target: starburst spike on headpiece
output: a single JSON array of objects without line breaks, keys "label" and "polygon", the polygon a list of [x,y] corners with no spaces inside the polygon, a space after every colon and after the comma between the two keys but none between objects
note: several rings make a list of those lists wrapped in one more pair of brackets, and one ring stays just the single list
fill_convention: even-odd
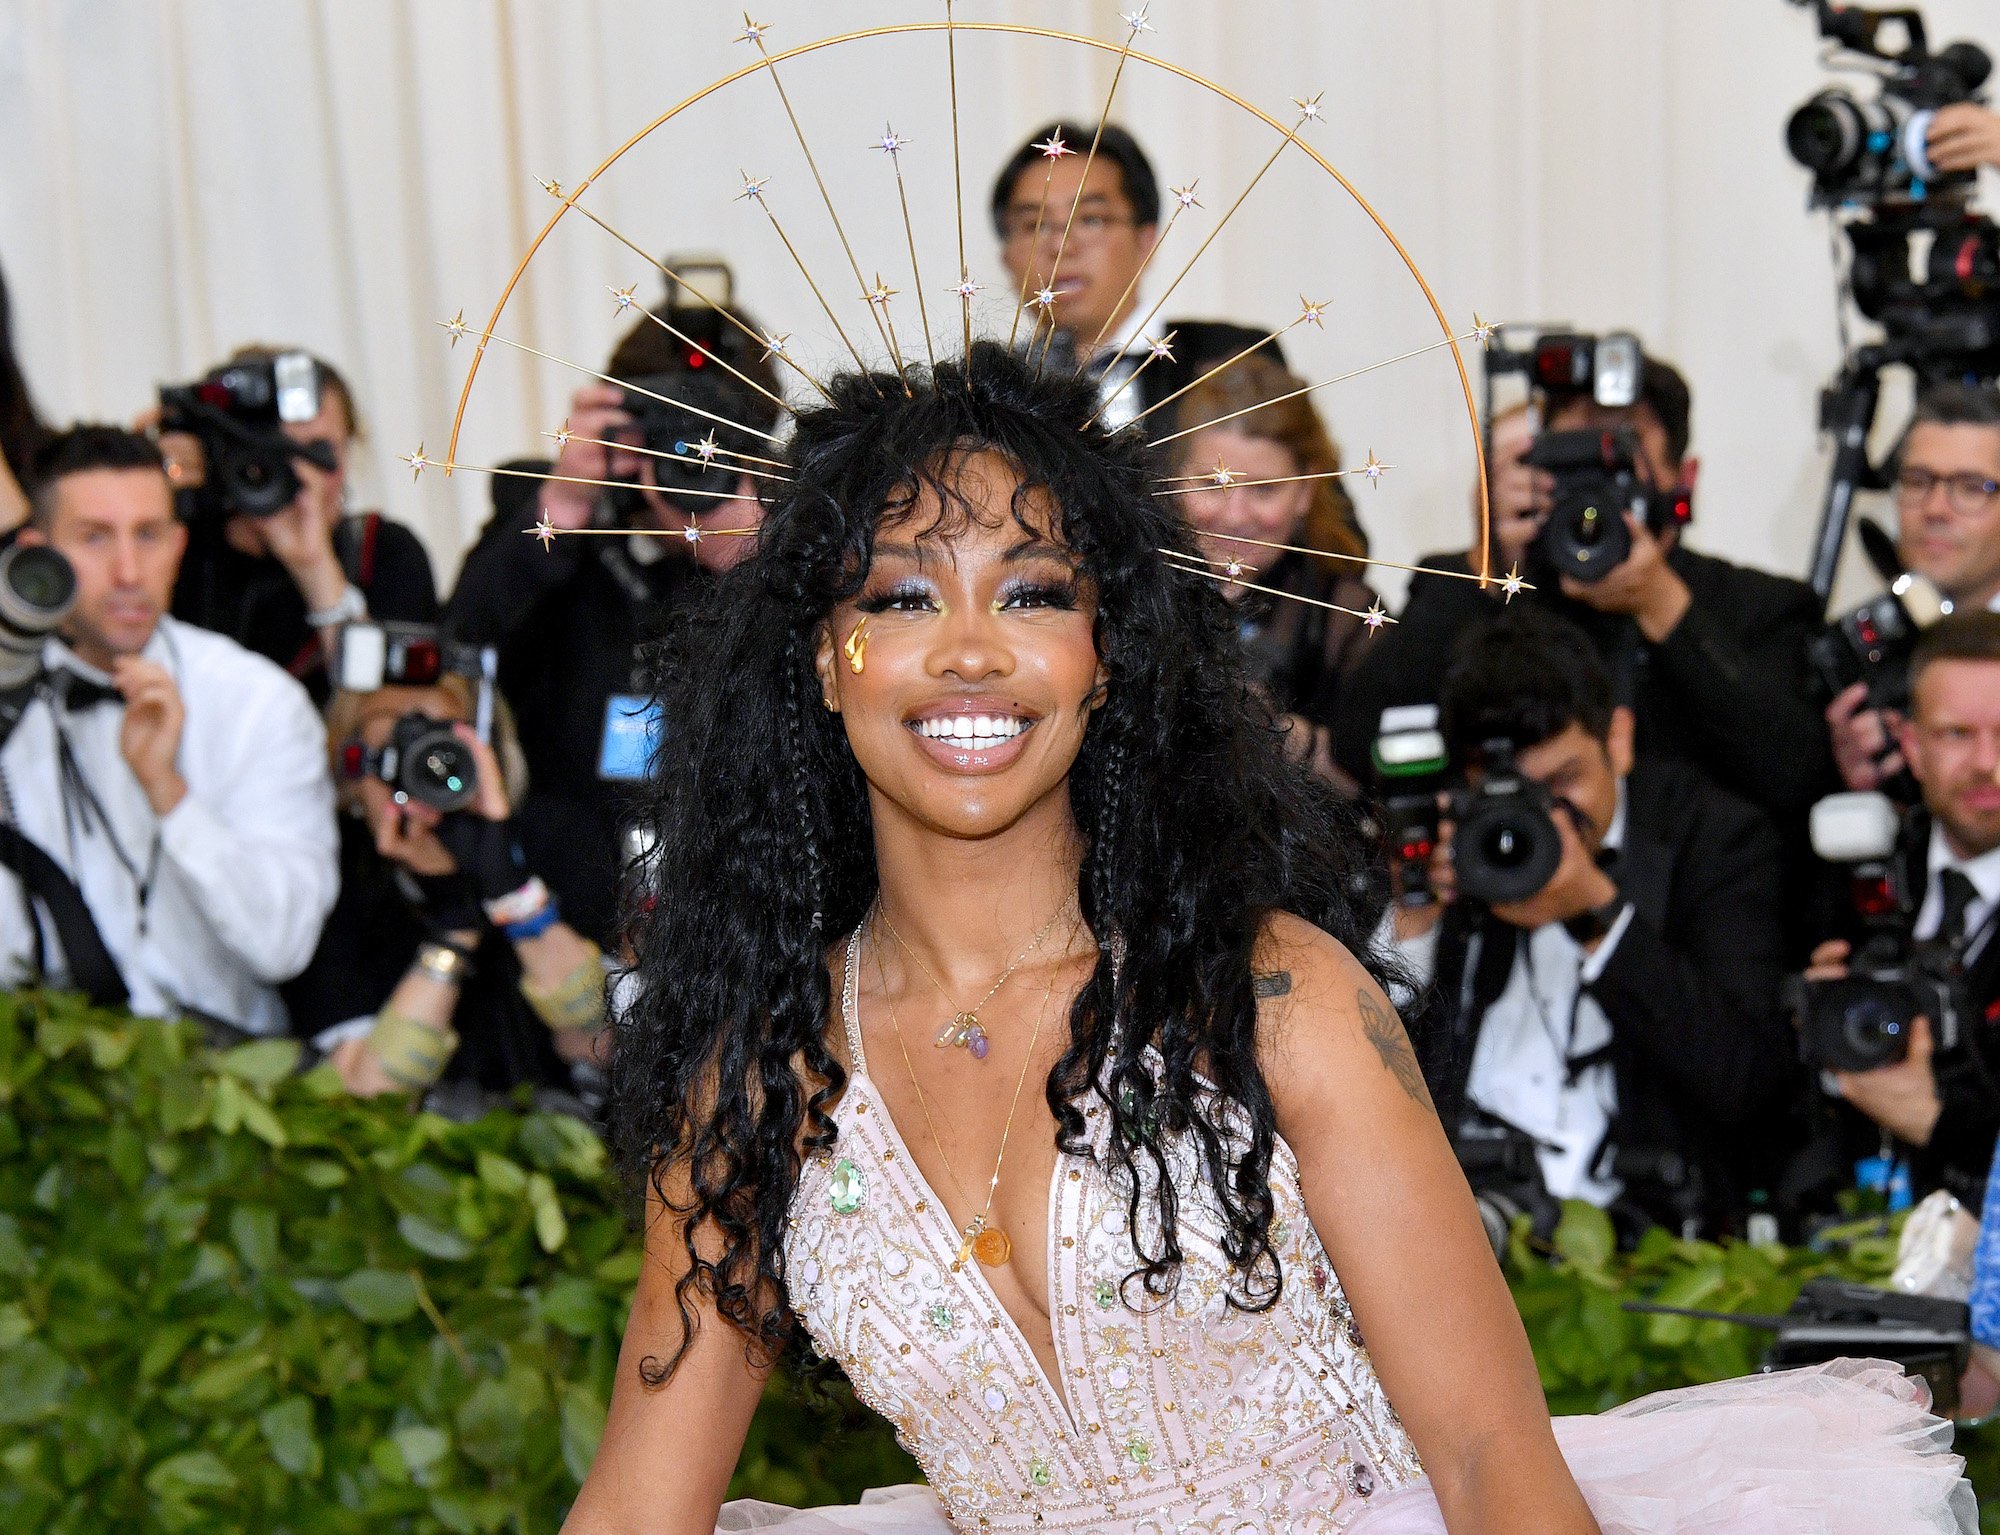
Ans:
[{"label": "starburst spike on headpiece", "polygon": [[[683,443],[676,445],[685,451],[674,451],[610,439],[604,439],[577,434],[566,425],[560,431],[543,434],[560,448],[571,441],[594,445],[653,459],[686,464],[692,459],[709,466],[721,450],[714,443],[713,434],[697,443]],[[734,464],[726,466],[753,478],[789,483],[792,477],[767,470],[754,470]],[[752,460],[770,463],[774,460]]]},{"label": "starburst spike on headpiece", "polygon": [[468,327],[464,319],[464,313],[462,305],[449,321],[440,322],[449,334],[453,347],[467,333]]},{"label": "starburst spike on headpiece", "polygon": [[761,46],[764,33],[769,30],[769,24],[754,22],[747,11],[743,15],[744,31],[734,40],[738,42],[751,42]]},{"label": "starburst spike on headpiece", "polygon": [[1473,324],[1472,337],[1485,346],[1490,346],[1501,327],[1499,324],[1485,321],[1476,310],[1473,315]]},{"label": "starburst spike on headpiece", "polygon": [[[1219,464],[1216,472],[1170,477],[1166,486],[1150,492],[1157,497],[1169,497],[1206,492],[1217,488],[1250,487],[1335,480],[1360,475],[1374,478],[1367,466],[1262,478],[1244,478],[1235,471],[1225,469]],[[1218,478],[1225,473],[1228,479]]]},{"label": "starburst spike on headpiece", "polygon": [[1244,580],[1241,573],[1248,568],[1240,561],[1211,561],[1199,556],[1164,547],[1157,551],[1169,559],[1175,568],[1191,574],[1204,576],[1226,586],[1231,586],[1313,606],[1355,618],[1371,630],[1396,621],[1383,610],[1378,602],[1365,611],[1334,602]]},{"label": "starburst spike on headpiece", "polygon": [[426,468],[434,467],[433,462],[426,455],[424,443],[420,442],[415,450],[411,453],[401,456],[401,460],[411,467],[413,480],[419,479]]},{"label": "starburst spike on headpiece", "polygon": [[[1055,165],[1062,157],[1076,153],[1063,144],[1060,132],[1052,132],[1049,140],[1035,147],[1042,150],[1047,162],[1030,241],[1030,260],[1024,261],[1020,287],[1009,333],[1008,348],[1011,352],[1016,346],[1021,315],[1028,306],[1030,285],[1037,272],[1032,257],[1040,249]],[[1053,321],[1052,296],[1048,304],[1039,304],[1041,292],[1053,293],[1054,272],[1052,268],[1044,277],[1044,288],[1035,296],[1042,313],[1036,316],[1036,335],[1044,317]],[[1031,334],[1030,351],[1034,339]]]},{"label": "starburst spike on headpiece", "polygon": [[1126,304],[1145,276],[1153,261],[1167,244],[1182,213],[1202,205],[1196,193],[1199,183],[1198,179],[1184,187],[1171,189],[1173,204],[1166,223],[1139,264],[1090,343],[1092,354],[1101,345],[1115,318],[1124,312]]},{"label": "starburst spike on headpiece", "polygon": [[962,314],[965,355],[970,358],[973,340],[970,296],[963,294],[962,287],[970,278],[966,247],[960,123],[956,65],[956,30],[953,0],[945,0],[948,76],[951,128],[954,210],[956,222],[958,267],[962,296]]},{"label": "starburst spike on headpiece", "polygon": [[[842,222],[779,73],[777,63],[764,45],[762,31],[759,27],[749,39],[754,42],[815,183],[837,239],[848,262],[857,288],[866,290],[867,284]],[[878,307],[871,306],[871,313],[883,343],[897,361],[899,376],[901,372],[900,353],[887,329],[884,315]]]},{"label": "starburst spike on headpiece", "polygon": [[[617,241],[752,341],[762,344],[765,337],[727,307],[717,302],[589,207],[572,197],[566,205]],[[825,385],[791,358],[783,357],[784,361],[824,399],[831,400],[831,394]],[[542,181],[542,185],[557,197],[563,196],[557,183]]]},{"label": "starburst spike on headpiece", "polygon": [[756,180],[754,194],[750,189],[751,183],[746,179],[746,191],[738,198],[751,197],[763,211],[797,269],[855,362],[857,368],[864,377],[870,376],[869,368],[825,297],[812,273],[762,190],[769,177]]},{"label": "starburst spike on headpiece", "polygon": [[1062,263],[1092,168],[1121,83],[1125,65],[1131,56],[1134,43],[1142,30],[1152,30],[1146,20],[1147,8],[1143,7],[1138,11],[1124,17],[1128,27],[1128,33],[1117,59],[1103,105],[1084,159],[1075,194],[1072,198],[1049,270],[1049,283],[1053,283],[1061,269]]},{"label": "starburst spike on headpiece", "polygon": [[[1359,555],[1245,536],[1204,530],[1200,535],[1203,539],[1249,546],[1270,551],[1297,554],[1340,563],[1472,582],[1484,586],[1488,581],[1476,572],[1401,563],[1372,556]],[[1508,598],[1536,588],[1520,576],[1518,570],[1510,570],[1507,578],[1492,583],[1500,585]],[[1262,482],[1237,481],[1245,484]]]},{"label": "starburst spike on headpiece", "polygon": [[1323,90],[1308,98],[1295,97],[1291,99],[1300,116],[1300,125],[1312,121],[1319,121],[1321,114],[1321,102],[1324,94]]},{"label": "starburst spike on headpiece", "polygon": [[894,133],[894,129],[885,123],[884,135],[874,147],[888,153],[893,165],[901,214],[911,266],[912,291],[916,295],[927,360],[934,371],[937,364],[923,282],[899,151],[911,141]]},{"label": "starburst spike on headpiece", "polygon": [[1324,305],[1315,305],[1302,299],[1303,311],[1297,318],[1208,369],[1191,381],[1136,413],[1125,425],[1130,425],[1172,404],[1193,390],[1243,361],[1294,328],[1308,322],[1319,325]]},{"label": "starburst spike on headpiece", "polygon": [[681,343],[727,372],[782,411],[790,407],[781,396],[741,371],[724,358],[675,326],[668,320],[634,297],[634,286],[610,289],[619,312],[635,309],[649,321]]}]

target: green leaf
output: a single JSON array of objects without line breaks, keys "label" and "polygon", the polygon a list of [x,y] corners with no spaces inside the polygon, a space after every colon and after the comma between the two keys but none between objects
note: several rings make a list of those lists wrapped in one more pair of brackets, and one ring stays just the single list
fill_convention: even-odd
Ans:
[{"label": "green leaf", "polygon": [[29,1423],[58,1410],[74,1376],[71,1365],[41,1339],[30,1338],[0,1354],[0,1425],[17,1426]]},{"label": "green leaf", "polygon": [[169,1456],[152,1467],[144,1478],[145,1487],[160,1499],[185,1501],[202,1493],[231,1489],[237,1485],[237,1478],[214,1452],[204,1449]]},{"label": "green leaf", "polygon": [[542,1315],[552,1324],[575,1338],[588,1338],[603,1330],[605,1324],[604,1305],[596,1285],[580,1277],[567,1276],[556,1281],[541,1298]]},{"label": "green leaf", "polygon": [[24,1308],[17,1303],[0,1304],[0,1350],[12,1349],[34,1332],[34,1325]]},{"label": "green leaf", "polygon": [[426,1256],[449,1262],[462,1260],[472,1255],[473,1246],[455,1231],[432,1223],[414,1214],[403,1214],[396,1222],[397,1231],[410,1246]]},{"label": "green leaf", "polygon": [[528,1176],[526,1196],[532,1212],[535,1232],[543,1251],[553,1253],[561,1249],[567,1237],[567,1223],[552,1180],[544,1173],[535,1173]]},{"label": "green leaf", "polygon": [[239,1110],[243,1127],[272,1148],[284,1148],[288,1143],[289,1137],[281,1121],[271,1107],[257,1097],[244,1093],[240,1097]]},{"label": "green leaf", "polygon": [[314,1430],[314,1414],[311,1400],[294,1394],[268,1406],[257,1415],[258,1426],[273,1459],[281,1469],[295,1477],[317,1480],[323,1469],[323,1452]]},{"label": "green leaf", "polygon": [[336,1289],[343,1304],[357,1317],[366,1322],[388,1324],[406,1320],[417,1313],[418,1302],[415,1284],[407,1273],[375,1269],[359,1269],[338,1282]]},{"label": "green leaf", "polygon": [[508,1198],[517,1198],[525,1194],[528,1184],[528,1174],[518,1164],[504,1157],[482,1150],[477,1155],[475,1164],[480,1181],[494,1192]]},{"label": "green leaf", "polygon": [[33,1262],[22,1234],[19,1222],[12,1214],[0,1210],[0,1274],[18,1279],[27,1277],[32,1270]]},{"label": "green leaf", "polygon": [[269,1206],[243,1205],[232,1211],[229,1223],[231,1241],[248,1269],[260,1272],[276,1267],[279,1256],[279,1227],[277,1211]]},{"label": "green leaf", "polygon": [[1615,1251],[1615,1235],[1609,1218],[1604,1211],[1581,1201],[1565,1201],[1563,1214],[1554,1234],[1553,1242],[1557,1252],[1570,1262],[1585,1270],[1601,1270],[1609,1263]]},{"label": "green leaf", "polygon": [[524,1444],[525,1416],[513,1395],[497,1380],[490,1377],[481,1380],[457,1411],[456,1424],[461,1451],[474,1463],[497,1472],[515,1464]]},{"label": "green leaf", "polygon": [[390,1436],[411,1476],[419,1479],[450,1451],[450,1439],[445,1433],[429,1425],[418,1424],[397,1429]]},{"label": "green leaf", "polygon": [[207,1365],[197,1373],[188,1388],[190,1398],[197,1403],[216,1404],[235,1397],[269,1368],[269,1360],[260,1353],[245,1353],[226,1356]]},{"label": "green leaf", "polygon": [[227,1051],[218,1058],[217,1064],[222,1071],[235,1078],[261,1088],[270,1088],[295,1073],[303,1050],[298,1040],[287,1037],[254,1039]]}]

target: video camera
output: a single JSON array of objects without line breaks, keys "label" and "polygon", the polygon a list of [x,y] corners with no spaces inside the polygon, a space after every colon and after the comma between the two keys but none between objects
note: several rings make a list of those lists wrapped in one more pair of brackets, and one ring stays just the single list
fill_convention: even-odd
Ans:
[{"label": "video camera", "polygon": [[1826,861],[1850,865],[1851,900],[1865,933],[1842,980],[1793,982],[1791,1002],[1800,1017],[1800,1057],[1810,1068],[1864,1072],[1906,1059],[1913,1022],[1920,1015],[1930,1018],[1938,1050],[1949,1049],[1958,1041],[1970,1012],[1957,945],[1910,937],[1918,906],[1900,862],[1901,816],[1882,794],[1839,793],[1815,804],[1810,821],[1813,851]]},{"label": "video camera", "polygon": [[[351,623],[342,628],[333,670],[337,687],[347,692],[373,692],[385,687],[430,687],[449,675],[461,676],[476,684],[474,730],[482,741],[490,740],[498,650],[491,646],[471,646],[452,640],[434,625]],[[389,785],[399,797],[414,800],[447,814],[467,808],[478,794],[477,770],[473,753],[448,724],[414,709],[394,721],[388,741],[376,748],[357,740],[344,743],[339,752],[339,775],[348,782],[372,776]]]},{"label": "video camera", "polygon": [[1885,488],[1886,478],[1867,456],[1885,366],[1908,366],[1919,384],[2000,377],[2000,227],[1971,208],[1977,178],[1970,172],[1940,174],[1928,158],[1927,139],[1938,109],[1978,98],[1992,68],[1988,54],[1968,41],[1952,42],[1932,54],[1920,13],[1914,8],[1871,9],[1821,0],[1790,0],[1813,10],[1831,67],[1864,69],[1880,81],[1878,92],[1865,98],[1838,86],[1821,92],[1793,112],[1785,131],[1790,154],[1813,175],[1809,206],[1833,212],[1850,250],[1845,286],[1857,313],[1881,327],[1882,340],[1854,347],[1821,399],[1820,428],[1833,437],[1836,448],[1808,579],[1822,600],[1831,592],[1856,491]]},{"label": "video camera", "polygon": [[186,490],[194,515],[270,517],[290,504],[303,488],[293,462],[302,459],[330,473],[338,466],[330,444],[302,443],[289,438],[283,427],[312,420],[321,412],[320,366],[310,354],[295,350],[268,359],[227,363],[193,384],[163,386],[160,391],[160,431],[190,433],[202,443],[205,465],[204,481]]},{"label": "video camera", "polygon": [[1561,837],[1554,820],[1556,803],[1545,787],[1517,771],[1512,743],[1500,738],[1484,743],[1479,756],[1485,770],[1477,786],[1445,791],[1448,763],[1434,705],[1385,710],[1373,751],[1384,824],[1383,834],[1403,904],[1418,905],[1432,899],[1428,868],[1446,810],[1456,824],[1451,851],[1458,890],[1462,898],[1490,905],[1510,904],[1532,897],[1552,879],[1561,860]]},{"label": "video camera", "polygon": [[[1657,534],[1685,524],[1692,516],[1691,498],[1680,487],[1655,487],[1644,473],[1636,433],[1623,429],[1542,432],[1523,461],[1550,473],[1556,482],[1551,510],[1529,551],[1530,560],[1545,569],[1589,584],[1604,578],[1630,554],[1633,541],[1625,519],[1628,512]],[[1624,331],[1592,336],[1563,330],[1541,333],[1532,347],[1516,350],[1498,340],[1486,351],[1487,420],[1493,417],[1492,385],[1496,375],[1523,374],[1535,394],[1559,400],[1586,396],[1602,407],[1622,410],[1641,402],[1645,360],[1638,338]]]}]

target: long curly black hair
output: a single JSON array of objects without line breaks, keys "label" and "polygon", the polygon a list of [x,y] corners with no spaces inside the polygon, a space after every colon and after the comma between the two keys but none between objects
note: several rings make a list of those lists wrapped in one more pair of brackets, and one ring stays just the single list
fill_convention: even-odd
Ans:
[{"label": "long curly black hair", "polygon": [[[1275,1111],[1258,1063],[1251,953],[1269,913],[1294,912],[1365,956],[1381,902],[1353,811],[1284,749],[1283,730],[1243,676],[1231,619],[1214,584],[1163,559],[1161,549],[1195,552],[1172,499],[1153,496],[1155,460],[1139,434],[1084,426],[1098,403],[1092,383],[1067,373],[1045,377],[1003,348],[985,342],[927,376],[851,375],[830,384],[831,402],[800,414],[788,451],[792,479],[768,511],[756,552],[679,621],[657,652],[656,683],[667,725],[645,805],[655,846],[640,882],[652,899],[633,922],[636,988],[618,1029],[611,1071],[614,1129],[626,1169],[674,1207],[691,1265],[676,1293],[684,1323],[697,1288],[762,1358],[780,1354],[796,1332],[784,1299],[782,1238],[804,1155],[831,1146],[845,1071],[828,1047],[837,1016],[828,967],[830,946],[863,920],[878,887],[865,783],[838,717],[824,710],[813,660],[825,620],[863,587],[878,526],[952,501],[951,467],[968,450],[995,451],[1021,476],[1017,516],[1030,496],[1054,507],[1055,532],[1099,594],[1095,641],[1109,680],[1068,780],[1083,849],[1077,895],[1101,956],[1070,1011],[1069,1043],[1045,1085],[1061,1148],[1080,1153],[1089,1096],[1112,1106],[1108,1159],[1129,1195],[1142,1264],[1128,1280],[1163,1295],[1183,1259],[1165,1147],[1189,1136],[1222,1214],[1241,1307],[1260,1309],[1275,1301],[1281,1277],[1269,1237]],[[666,1379],[686,1348],[680,1350],[644,1365],[649,1379]]]}]

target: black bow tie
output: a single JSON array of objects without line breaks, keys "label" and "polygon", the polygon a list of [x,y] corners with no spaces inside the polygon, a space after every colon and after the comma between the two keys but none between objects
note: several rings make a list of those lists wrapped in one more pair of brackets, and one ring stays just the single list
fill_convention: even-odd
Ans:
[{"label": "black bow tie", "polygon": [[116,687],[90,679],[74,672],[64,671],[56,674],[55,680],[62,705],[66,711],[75,712],[84,711],[101,704],[124,705],[124,696]]}]

